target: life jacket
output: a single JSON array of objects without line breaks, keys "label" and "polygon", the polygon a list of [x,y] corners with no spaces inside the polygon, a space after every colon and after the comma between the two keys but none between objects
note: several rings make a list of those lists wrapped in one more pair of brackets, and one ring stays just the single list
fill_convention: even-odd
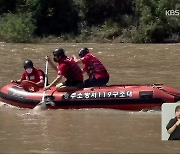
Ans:
[{"label": "life jacket", "polygon": [[[46,76],[43,70],[39,69],[36,69],[42,73],[44,82],[45,82],[45,76]],[[48,77],[47,75],[47,79],[46,86],[50,85],[49,84]]]},{"label": "life jacket", "polygon": [[92,55],[92,54],[89,53],[84,56],[87,57],[88,57],[90,62],[89,66],[87,68],[87,72],[90,78],[93,77],[97,78],[102,77],[108,77],[109,75],[106,69],[102,63],[101,63],[99,59]]},{"label": "life jacket", "polygon": [[67,64],[69,67],[69,69],[64,76],[66,79],[71,80],[83,81],[83,77],[81,68],[80,68],[76,62],[71,58],[71,59],[67,57],[67,58],[64,59],[62,63]]},{"label": "life jacket", "polygon": [[40,70],[42,69],[37,68],[33,68],[33,72],[31,73],[30,74],[25,71],[25,75],[27,80],[32,81],[36,83],[40,81],[40,77],[38,73],[39,72],[41,72],[43,77],[44,82],[45,80],[45,75],[44,71]]}]

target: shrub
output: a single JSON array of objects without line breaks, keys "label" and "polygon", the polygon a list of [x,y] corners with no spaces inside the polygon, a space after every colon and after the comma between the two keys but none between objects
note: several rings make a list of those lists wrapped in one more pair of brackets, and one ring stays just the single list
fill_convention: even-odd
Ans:
[{"label": "shrub", "polygon": [[26,13],[20,14],[22,13],[14,14],[9,13],[2,16],[0,23],[0,35],[2,40],[9,42],[15,42],[20,43],[31,42],[32,40],[33,35],[35,28],[35,27],[32,20],[31,15],[30,13]]}]

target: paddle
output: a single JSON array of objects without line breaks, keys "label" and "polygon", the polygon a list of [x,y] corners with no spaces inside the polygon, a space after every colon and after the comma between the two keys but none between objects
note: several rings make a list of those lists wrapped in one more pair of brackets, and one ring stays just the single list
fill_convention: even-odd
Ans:
[{"label": "paddle", "polygon": [[[36,106],[35,105],[34,109],[37,108],[46,109],[46,105],[45,96],[45,92],[46,92],[44,89],[42,99],[40,103]],[[48,60],[46,59],[45,73],[45,77],[44,88],[46,87],[47,83],[48,69]]]}]

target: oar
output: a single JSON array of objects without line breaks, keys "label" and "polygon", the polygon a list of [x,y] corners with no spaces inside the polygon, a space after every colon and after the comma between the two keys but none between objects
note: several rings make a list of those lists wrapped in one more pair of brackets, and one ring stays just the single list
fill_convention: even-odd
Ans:
[{"label": "oar", "polygon": [[[44,89],[43,94],[42,99],[40,103],[36,106],[35,105],[34,109],[37,108],[46,109],[46,105],[45,96],[45,92],[46,92]],[[46,63],[45,70],[46,68],[45,73],[45,77],[44,88],[46,87],[47,83],[48,69],[48,60],[46,60]]]}]

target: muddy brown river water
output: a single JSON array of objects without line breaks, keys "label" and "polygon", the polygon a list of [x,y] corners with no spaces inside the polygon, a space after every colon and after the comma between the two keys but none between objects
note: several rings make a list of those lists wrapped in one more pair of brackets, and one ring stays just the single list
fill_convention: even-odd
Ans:
[{"label": "muddy brown river water", "polygon": [[[76,153],[179,153],[179,146],[180,142],[161,141],[161,111],[150,110],[146,112],[141,111],[137,112],[106,109],[93,109],[71,110],[47,110],[36,113],[29,109],[21,109],[6,105],[3,101],[0,104],[0,153]],[[13,79],[18,79],[23,71],[22,64],[24,60],[29,59],[33,60],[35,66],[45,69],[45,55],[52,57],[52,50],[56,48],[61,47],[65,49],[68,56],[77,55],[80,48],[84,47],[88,47],[92,53],[96,55],[106,66],[111,76],[109,84],[133,84],[131,83],[142,84],[161,83],[180,89],[180,44],[92,44],[70,43],[66,44],[62,43],[56,44],[16,44],[0,43],[0,86],[7,84]],[[57,74],[49,67],[49,80],[52,81]]]}]

